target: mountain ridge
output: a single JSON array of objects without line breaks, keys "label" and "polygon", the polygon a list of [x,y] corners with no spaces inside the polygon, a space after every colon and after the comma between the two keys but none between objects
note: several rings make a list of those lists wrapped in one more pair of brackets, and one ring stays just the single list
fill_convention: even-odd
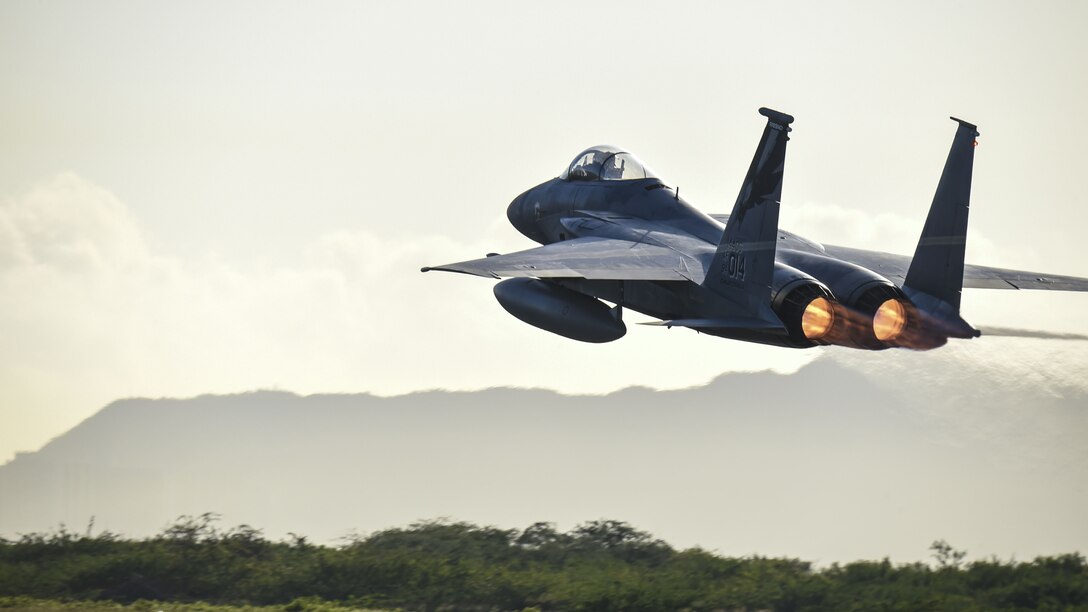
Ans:
[{"label": "mountain ridge", "polygon": [[[0,537],[88,522],[133,536],[152,535],[181,514],[222,513],[227,521],[256,525],[275,535],[294,532],[329,541],[355,530],[375,530],[439,515],[512,526],[547,520],[571,524],[602,515],[628,520],[681,545],[704,545],[738,553],[785,554],[808,558],[925,557],[928,544],[949,529],[966,534],[968,549],[999,552],[1069,551],[1069,540],[1088,543],[1084,529],[1054,518],[1083,509],[1088,496],[1076,482],[1088,461],[1065,441],[1084,432],[1083,391],[1045,401],[1016,418],[1066,419],[1030,438],[1022,424],[1012,430],[1001,421],[956,422],[957,407],[932,404],[928,395],[912,391],[925,376],[912,361],[888,362],[874,374],[823,356],[792,375],[763,372],[722,374],[704,385],[671,391],[632,386],[602,395],[564,394],[549,389],[496,387],[475,391],[430,390],[386,397],[366,393],[301,395],[277,390],[180,398],[119,399],[33,453],[23,453],[0,469]],[[1040,528],[1012,543],[993,546],[1001,522],[1030,509],[1032,496],[1047,496],[1065,507],[1049,518],[1054,529]],[[981,523],[971,508],[979,504],[1005,509]],[[1015,435],[1023,448],[1011,453],[1000,446]],[[994,392],[1020,403],[1014,387]],[[944,384],[949,398],[960,394],[952,379]],[[1042,479],[1037,471],[1066,461]],[[977,375],[962,383],[979,385]]]}]

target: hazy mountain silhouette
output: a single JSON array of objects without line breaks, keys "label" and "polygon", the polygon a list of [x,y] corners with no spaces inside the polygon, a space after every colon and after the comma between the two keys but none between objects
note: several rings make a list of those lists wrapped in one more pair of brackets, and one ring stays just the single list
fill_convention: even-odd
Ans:
[{"label": "hazy mountain silhouette", "polygon": [[[826,356],[792,375],[731,372],[701,387],[666,392],[634,387],[601,396],[568,396],[545,390],[500,388],[471,392],[432,391],[385,398],[365,394],[300,396],[270,391],[186,399],[129,399],[117,401],[34,453],[22,453],[0,469],[0,536],[50,528],[62,522],[79,529],[94,515],[97,526],[135,536],[155,533],[180,514],[223,513],[227,524],[250,523],[277,537],[291,530],[325,542],[354,530],[371,531],[437,515],[518,527],[536,520],[578,521],[603,516],[628,520],[680,545],[700,544],[734,553],[794,554],[825,559],[891,554],[924,556],[930,540],[963,530],[957,544],[981,553],[1085,548],[1085,528],[1071,531],[1064,514],[1085,510],[1085,451],[1074,442],[1087,431],[1085,391],[1071,388],[1064,395],[988,384],[977,375],[940,382],[945,391],[917,388],[926,377],[908,357],[866,372]],[[946,418],[969,388],[982,386],[1011,406],[1031,403],[1031,414],[1009,425]],[[1010,532],[1007,524],[1040,502],[1048,505],[1049,524]],[[1012,547],[992,544],[993,533],[1003,533]],[[1032,420],[1058,421],[1032,433]]]}]

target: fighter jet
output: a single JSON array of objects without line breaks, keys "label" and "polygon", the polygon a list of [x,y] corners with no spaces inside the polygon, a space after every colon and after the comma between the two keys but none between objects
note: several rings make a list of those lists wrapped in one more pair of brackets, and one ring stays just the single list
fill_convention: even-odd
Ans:
[{"label": "fighter jet", "polygon": [[610,342],[625,336],[624,307],[658,319],[650,325],[687,328],[715,336],[792,348],[835,345],[876,351],[895,347],[924,350],[943,346],[949,338],[975,338],[982,334],[959,316],[962,288],[1088,291],[1088,279],[964,264],[974,151],[979,133],[975,125],[953,117],[958,126],[922,232],[913,257],[821,244],[778,228],[786,148],[794,117],[761,107],[766,125],[730,215],[707,215],[692,206],[629,152],[612,146],[596,146],[579,153],[560,176],[525,191],[511,202],[506,213],[514,228],[543,246],[509,254],[425,268],[505,279],[493,286],[496,298],[507,311],[528,324],[581,342]]}]

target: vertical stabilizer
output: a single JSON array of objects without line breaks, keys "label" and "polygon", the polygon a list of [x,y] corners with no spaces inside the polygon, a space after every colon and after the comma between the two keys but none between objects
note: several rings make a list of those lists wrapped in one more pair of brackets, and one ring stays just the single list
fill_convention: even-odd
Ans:
[{"label": "vertical stabilizer", "polygon": [[946,304],[958,315],[962,288],[966,239],[974,152],[978,132],[976,126],[962,120],[951,117],[959,124],[922,233],[904,283],[904,288],[908,293],[921,292]]},{"label": "vertical stabilizer", "polygon": [[704,284],[732,292],[739,292],[748,298],[756,298],[755,304],[769,305],[776,249],[786,145],[794,117],[762,107],[758,112],[769,119],[767,123],[714,257],[709,268]]}]

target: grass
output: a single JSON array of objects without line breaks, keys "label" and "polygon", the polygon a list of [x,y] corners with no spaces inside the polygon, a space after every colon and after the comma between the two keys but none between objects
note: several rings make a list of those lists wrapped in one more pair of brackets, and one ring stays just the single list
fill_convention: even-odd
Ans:
[{"label": "grass", "polygon": [[384,612],[376,609],[354,607],[343,603],[331,602],[313,598],[301,598],[284,605],[266,606],[249,606],[215,605],[201,602],[189,603],[181,603],[140,600],[127,605],[105,601],[64,601],[41,599],[26,597],[0,597],[0,611],[7,612],[147,612]]}]

